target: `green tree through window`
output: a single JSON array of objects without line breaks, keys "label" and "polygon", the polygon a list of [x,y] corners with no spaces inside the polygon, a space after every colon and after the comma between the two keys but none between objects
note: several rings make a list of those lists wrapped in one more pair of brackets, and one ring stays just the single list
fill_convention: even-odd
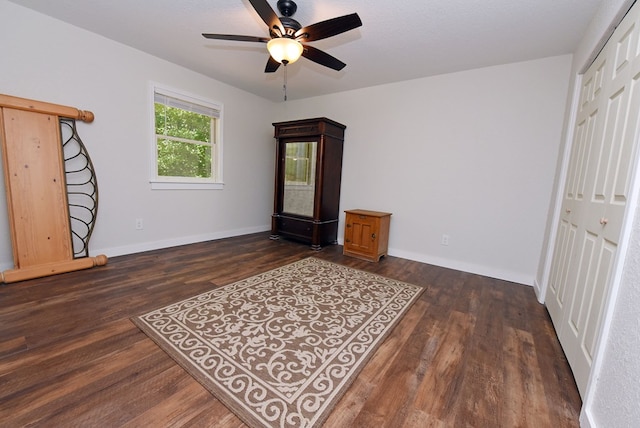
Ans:
[{"label": "green tree through window", "polygon": [[162,93],[155,89],[154,96],[155,139],[156,163],[156,174],[158,179],[169,178],[184,181],[192,180],[215,182],[218,178],[215,166],[220,111],[214,108],[196,103],[192,100]]}]

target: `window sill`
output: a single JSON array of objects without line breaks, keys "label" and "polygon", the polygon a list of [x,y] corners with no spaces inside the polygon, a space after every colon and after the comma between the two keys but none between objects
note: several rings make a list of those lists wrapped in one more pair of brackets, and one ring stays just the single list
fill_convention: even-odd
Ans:
[{"label": "window sill", "polygon": [[177,182],[155,181],[150,181],[152,190],[222,190],[224,187],[224,183],[197,183]]}]

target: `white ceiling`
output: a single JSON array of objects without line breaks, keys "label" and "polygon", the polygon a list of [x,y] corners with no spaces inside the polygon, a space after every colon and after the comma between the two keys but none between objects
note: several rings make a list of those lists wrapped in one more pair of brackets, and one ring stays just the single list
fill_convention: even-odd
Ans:
[{"label": "white ceiling", "polygon": [[[340,73],[318,65],[304,58],[288,66],[287,99],[297,99],[428,76],[570,53],[574,51],[600,4],[606,0],[297,0],[298,10],[293,17],[304,26],[357,11],[363,23],[362,27],[327,39],[309,43],[344,61],[347,65]],[[200,34],[206,32],[268,37],[267,27],[247,0],[9,0],[167,60],[260,96],[276,101],[283,100],[283,66],[276,73],[264,74],[264,68],[268,57],[265,44],[204,39]],[[277,14],[276,0],[267,0]]]}]

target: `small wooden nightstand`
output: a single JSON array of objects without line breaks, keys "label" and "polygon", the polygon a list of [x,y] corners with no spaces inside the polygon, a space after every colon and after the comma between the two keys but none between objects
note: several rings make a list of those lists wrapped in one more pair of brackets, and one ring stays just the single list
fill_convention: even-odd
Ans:
[{"label": "small wooden nightstand", "polygon": [[374,262],[378,262],[381,257],[387,255],[388,247],[389,228],[391,213],[373,211],[357,209],[355,210],[346,210],[346,220],[344,238],[343,254]]}]

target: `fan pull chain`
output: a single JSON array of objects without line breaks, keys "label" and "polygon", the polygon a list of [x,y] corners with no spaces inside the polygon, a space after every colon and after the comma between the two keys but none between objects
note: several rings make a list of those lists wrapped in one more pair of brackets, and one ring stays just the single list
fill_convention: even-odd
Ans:
[{"label": "fan pull chain", "polygon": [[283,86],[284,96],[284,100],[286,103],[287,99],[287,70],[286,63],[283,62],[284,68],[284,82]]}]

